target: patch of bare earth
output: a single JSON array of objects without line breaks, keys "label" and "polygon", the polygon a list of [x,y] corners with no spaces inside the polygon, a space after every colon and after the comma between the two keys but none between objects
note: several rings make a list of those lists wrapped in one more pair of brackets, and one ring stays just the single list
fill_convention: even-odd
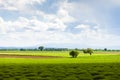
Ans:
[{"label": "patch of bare earth", "polygon": [[0,54],[0,58],[31,58],[36,59],[43,58],[41,59],[48,58],[63,58],[60,56],[40,56],[28,55],[19,55],[7,54]]}]

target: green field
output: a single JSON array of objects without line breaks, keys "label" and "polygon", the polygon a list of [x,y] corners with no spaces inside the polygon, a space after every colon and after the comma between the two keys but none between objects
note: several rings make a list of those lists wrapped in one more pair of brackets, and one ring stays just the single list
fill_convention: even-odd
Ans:
[{"label": "green field", "polygon": [[25,58],[0,58],[0,80],[120,80],[120,52],[105,52],[101,51],[93,52],[95,53],[91,56],[88,54],[83,54],[81,51],[80,53],[78,57],[79,58],[71,58],[68,53],[70,52],[66,51],[0,51],[0,54],[22,55],[39,56],[61,56],[61,58],[43,58],[39,59]]},{"label": "green field", "polygon": [[48,63],[52,63],[56,64],[61,63],[119,63],[120,61],[120,52],[93,52],[95,53],[91,56],[88,54],[83,54],[81,51],[80,53],[78,57],[79,58],[72,58],[69,56],[69,52],[67,51],[41,51],[43,52],[39,51],[1,51],[0,54],[9,54],[13,55],[11,54],[20,55],[24,55],[39,56],[44,56],[42,55],[47,56],[60,56],[63,58],[51,58],[53,59],[49,58],[36,59],[20,58],[0,58],[0,63],[27,63],[25,64],[30,63],[36,64],[37,62],[37,64]]}]

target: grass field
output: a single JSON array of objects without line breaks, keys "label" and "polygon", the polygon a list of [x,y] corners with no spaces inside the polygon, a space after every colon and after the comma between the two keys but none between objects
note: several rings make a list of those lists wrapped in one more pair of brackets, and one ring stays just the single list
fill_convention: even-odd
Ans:
[{"label": "grass field", "polygon": [[1,51],[0,54],[4,54],[19,55],[24,55],[39,56],[44,56],[42,55],[47,56],[60,56],[63,58],[51,58],[53,59],[49,58],[41,58],[43,59],[39,58],[41,59],[37,58],[36,59],[30,58],[32,59],[24,58],[13,58],[15,57],[11,58],[0,58],[0,63],[27,63],[25,64],[30,63],[35,63],[33,64],[37,63],[37,64],[41,63],[39,64],[44,63],[56,63],[54,64],[63,63],[109,63],[107,62],[112,63],[119,63],[120,61],[120,52],[96,52],[91,56],[88,54],[83,54],[81,51],[80,53],[78,57],[79,58],[72,58],[69,56],[69,52],[67,51],[41,51],[43,52],[39,51],[21,51],[23,52],[19,51]]},{"label": "grass field", "polygon": [[59,58],[20,58],[13,58],[15,57],[10,58],[4,57],[6,58],[0,58],[0,80],[120,80],[120,52],[93,52],[95,53],[91,56],[88,54],[83,54],[81,51],[79,57],[77,58],[71,58],[68,53],[70,52],[66,51],[28,51],[0,51],[0,54],[6,54],[17,55],[21,55],[40,56],[62,56]]}]

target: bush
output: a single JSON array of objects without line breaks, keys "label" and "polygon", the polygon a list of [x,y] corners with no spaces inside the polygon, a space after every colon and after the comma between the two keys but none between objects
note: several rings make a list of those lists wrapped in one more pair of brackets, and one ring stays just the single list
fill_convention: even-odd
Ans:
[{"label": "bush", "polygon": [[89,53],[91,56],[93,52],[93,49],[89,48],[86,49],[85,50],[84,48],[83,53]]},{"label": "bush", "polygon": [[88,53],[87,50],[88,49],[83,49],[83,53]]},{"label": "bush", "polygon": [[79,52],[75,51],[71,51],[69,54],[71,57],[76,58],[78,56]]}]

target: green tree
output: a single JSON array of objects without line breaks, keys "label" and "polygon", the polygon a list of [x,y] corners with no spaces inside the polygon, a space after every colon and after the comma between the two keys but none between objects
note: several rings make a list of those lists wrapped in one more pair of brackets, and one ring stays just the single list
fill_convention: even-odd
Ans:
[{"label": "green tree", "polygon": [[78,56],[79,52],[74,50],[72,51],[70,51],[69,54],[71,57],[76,58]]},{"label": "green tree", "polygon": [[43,51],[44,47],[45,46],[39,46],[38,49],[42,51]]},{"label": "green tree", "polygon": [[91,56],[93,52],[93,49],[89,48],[87,48],[87,51]]},{"label": "green tree", "polygon": [[107,51],[107,48],[104,48],[104,51]]},{"label": "green tree", "polygon": [[88,53],[87,50],[88,49],[83,49],[83,53]]},{"label": "green tree", "polygon": [[93,52],[93,49],[89,48],[85,49],[83,49],[83,53],[89,53],[91,56]]}]

